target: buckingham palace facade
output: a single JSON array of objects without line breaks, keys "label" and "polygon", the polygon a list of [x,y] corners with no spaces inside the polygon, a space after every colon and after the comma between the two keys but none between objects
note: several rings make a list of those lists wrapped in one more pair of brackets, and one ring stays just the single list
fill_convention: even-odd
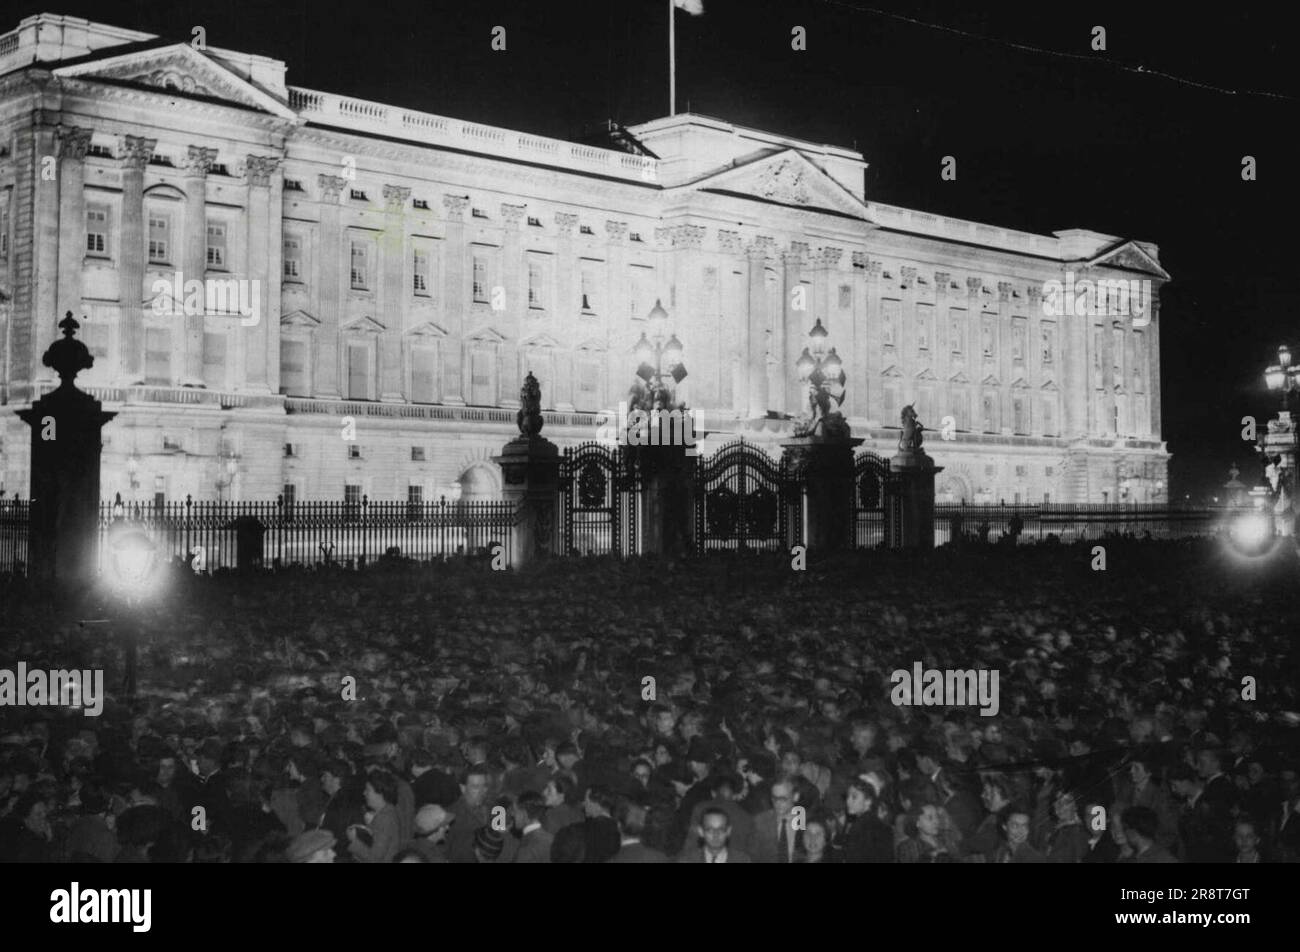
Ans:
[{"label": "buckingham palace facade", "polygon": [[[648,313],[661,300],[690,372],[678,394],[704,414],[708,448],[741,436],[776,448],[807,404],[794,367],[818,319],[849,373],[843,411],[867,450],[893,455],[902,407],[913,403],[926,426],[942,501],[1164,502],[1168,454],[1160,432],[1159,289],[1166,279],[1155,245],[1077,229],[1039,236],[867,201],[863,155],[687,114],[617,130],[603,146],[570,143],[287,85],[285,63],[65,17],[41,14],[0,37],[0,393],[0,479],[9,494],[27,495],[30,432],[15,414],[58,383],[40,358],[69,310],[96,362],[77,382],[119,415],[106,427],[102,489],[132,499],[274,499],[493,497],[501,487],[493,457],[514,434],[520,382],[530,369],[542,383],[547,436],[563,446],[594,438],[601,412],[627,395]],[[1142,287],[1143,307],[1119,308],[1115,290]]]}]

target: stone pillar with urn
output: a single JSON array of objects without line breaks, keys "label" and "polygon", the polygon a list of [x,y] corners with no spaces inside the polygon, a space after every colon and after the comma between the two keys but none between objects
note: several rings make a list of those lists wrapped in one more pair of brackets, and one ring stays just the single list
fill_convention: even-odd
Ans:
[{"label": "stone pillar with urn", "polygon": [[79,324],[69,311],[59,326],[64,336],[46,350],[42,363],[59,374],[61,385],[17,414],[31,427],[29,575],[37,581],[78,589],[93,582],[97,573],[102,427],[117,414],[103,411],[101,402],[75,387],[76,374],[93,366],[93,359],[85,345],[74,337]]},{"label": "stone pillar with urn", "polygon": [[558,525],[559,454],[556,445],[540,435],[544,422],[539,381],[529,372],[520,393],[520,408],[517,414],[517,423],[520,435],[506,445],[494,460],[503,471],[503,498],[516,506],[509,556],[512,567],[519,569],[557,553]]},{"label": "stone pillar with urn", "polygon": [[938,467],[922,448],[924,426],[917,418],[914,409],[910,405],[903,408],[901,414],[902,432],[899,439],[899,452],[890,460],[890,470],[895,482],[895,491],[898,495],[898,503],[887,510],[887,535],[893,548],[912,549],[932,549],[934,545],[934,523],[935,477],[945,467]]}]

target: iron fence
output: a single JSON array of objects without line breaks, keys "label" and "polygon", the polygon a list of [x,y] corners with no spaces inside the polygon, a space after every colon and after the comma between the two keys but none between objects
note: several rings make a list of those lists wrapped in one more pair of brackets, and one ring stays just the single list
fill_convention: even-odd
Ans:
[{"label": "iron fence", "polygon": [[28,557],[28,540],[30,521],[30,501],[15,497],[8,499],[0,498],[0,574],[25,574]]},{"label": "iron fence", "polygon": [[1028,505],[939,503],[934,508],[935,544],[942,545],[962,536],[967,541],[996,541],[1004,535],[1017,534],[1022,541],[1039,542],[1054,534],[1064,543],[1116,534],[1149,535],[1153,538],[1172,539],[1213,535],[1236,510],[1226,507],[1175,507],[1159,504],[1047,504]]},{"label": "iron fence", "polygon": [[237,567],[241,532],[246,539],[259,537],[263,564],[352,563],[359,566],[389,553],[426,562],[461,556],[490,555],[499,543],[508,562],[517,511],[514,503],[495,501],[449,501],[444,498],[435,502],[371,501],[365,496],[358,501],[248,502],[193,501],[189,496],[184,502],[167,502],[160,505],[101,502],[99,517],[100,563],[102,571],[109,527],[122,519],[141,527],[153,539],[159,559],[197,560],[197,569],[209,571]]}]

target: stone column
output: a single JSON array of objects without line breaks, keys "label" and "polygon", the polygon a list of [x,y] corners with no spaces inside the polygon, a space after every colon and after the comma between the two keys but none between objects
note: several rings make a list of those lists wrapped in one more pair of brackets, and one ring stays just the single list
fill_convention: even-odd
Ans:
[{"label": "stone column", "polygon": [[[1011,292],[1011,284],[1006,282],[999,282],[997,286],[998,302],[997,316],[998,334],[998,373],[1000,384],[1001,428],[1014,434],[1014,409],[1012,384],[1017,376],[1012,351],[1012,319],[1010,298]],[[1008,496],[1014,498],[1009,491]]]},{"label": "stone column", "polygon": [[[556,321],[562,336],[570,338],[577,323],[577,315],[580,310],[580,292],[577,285],[578,262],[572,239],[579,221],[577,213],[559,212],[555,217],[558,233],[556,248],[554,300],[546,302],[548,311]],[[571,374],[565,371],[565,366],[571,358],[571,351],[557,349],[553,356],[556,380],[547,384],[553,388],[555,409],[568,411],[573,409],[574,387]]]},{"label": "stone column", "polygon": [[1158,298],[1153,295],[1149,305],[1150,311],[1150,322],[1146,330],[1146,342],[1148,366],[1147,387],[1149,397],[1150,419],[1150,431],[1152,440],[1161,440],[1162,436],[1161,422],[1160,351],[1160,337],[1159,304]]},{"label": "stone column", "polygon": [[539,384],[530,372],[520,396],[521,409],[518,418],[520,435],[505,446],[501,454],[494,458],[503,471],[503,499],[515,504],[518,510],[513,529],[509,554],[512,567],[520,569],[556,553],[560,535],[558,521],[559,456],[557,447],[539,434],[543,426]]},{"label": "stone column", "polygon": [[[249,301],[256,300],[253,316],[240,317],[239,333],[244,336],[246,365],[245,388],[270,394],[273,375],[269,366],[271,323],[267,313],[271,280],[267,270],[271,255],[269,240],[272,229],[272,210],[270,206],[270,178],[278,171],[280,157],[248,155],[245,164],[248,191],[247,214],[247,236],[248,262],[245,270],[249,284]],[[278,340],[279,322],[273,331]],[[277,207],[273,213],[278,217],[280,211]]]},{"label": "stone column", "polygon": [[[39,392],[41,382],[53,381],[54,376],[41,362],[41,342],[57,332],[59,287],[59,256],[60,234],[59,183],[56,178],[46,179],[42,176],[40,157],[55,155],[58,149],[55,127],[44,124],[42,110],[36,109],[29,140],[27,130],[21,130],[15,140],[16,155],[27,155],[29,149],[38,158],[28,166],[21,164],[16,173],[16,184],[10,209],[15,220],[14,233],[18,235],[22,220],[19,216],[30,194],[32,203],[32,247],[24,248],[16,241],[10,252],[19,279],[13,284],[14,302],[10,317],[9,344],[14,350],[10,372],[31,385],[32,400]],[[21,270],[26,262],[33,272],[26,280],[22,279]],[[84,221],[78,229],[78,235],[84,235]],[[78,237],[79,246],[84,247],[85,237]],[[30,319],[20,319],[16,315],[30,315]]]},{"label": "stone column", "polygon": [[63,129],[59,139],[59,241],[58,313],[80,312],[82,305],[82,280],[85,244],[84,160],[91,138],[91,130],[71,127]]},{"label": "stone column", "polygon": [[931,550],[934,545],[934,522],[935,476],[945,468],[935,466],[932,459],[922,449],[912,450],[900,450],[890,461],[891,474],[896,482],[898,502],[886,511],[887,535],[893,548]]},{"label": "stone column", "polygon": [[343,393],[340,374],[341,356],[340,331],[343,287],[350,271],[350,262],[344,260],[342,244],[343,234],[341,222],[340,195],[349,182],[341,176],[321,174],[317,176],[320,193],[320,253],[316,268],[316,279],[319,283],[319,325],[314,336],[313,375],[313,391],[318,397],[338,399]]},{"label": "stone column", "polygon": [[123,138],[122,165],[122,218],[119,274],[120,278],[121,326],[120,332],[122,377],[125,386],[144,382],[144,345],[143,306],[146,251],[143,212],[143,173],[156,145],[155,140],[126,134]]},{"label": "stone column", "polygon": [[883,388],[881,380],[882,366],[881,300],[880,281],[883,268],[881,260],[871,260],[866,252],[857,252],[854,257],[855,268],[860,268],[862,277],[859,286],[863,292],[864,303],[861,313],[865,332],[859,336],[865,343],[860,380],[862,385],[861,396],[851,396],[858,413],[869,423],[893,422],[883,420]]},{"label": "stone column", "polygon": [[[504,311],[500,313],[508,340],[500,346],[500,372],[502,380],[516,380],[520,366],[518,341],[526,335],[527,295],[527,264],[519,231],[525,220],[526,206],[501,203],[500,208],[503,234],[502,249],[502,283],[505,293]],[[502,406],[513,406],[508,389],[502,387]]]},{"label": "stone column", "polygon": [[935,311],[932,345],[934,349],[933,368],[938,379],[936,424],[942,427],[942,417],[952,413],[953,403],[950,380],[955,371],[951,356],[952,346],[950,322],[948,311],[948,293],[951,276],[950,272],[934,272],[934,313]]},{"label": "stone column", "polygon": [[677,399],[690,401],[692,393],[698,390],[701,404],[706,404],[708,400],[706,379],[712,370],[705,327],[709,319],[705,314],[699,312],[702,307],[702,257],[700,253],[706,231],[704,226],[682,224],[671,229],[672,253],[672,272],[676,303],[669,316],[670,333],[675,333],[683,345],[684,354],[683,361],[691,371],[692,378],[698,378],[699,386],[694,388],[690,377],[676,389]]},{"label": "stone column", "polygon": [[[971,431],[975,433],[982,433],[983,400],[985,391],[984,379],[993,371],[983,353],[984,336],[983,331],[982,279],[975,277],[967,277],[966,282],[967,289],[968,339],[969,354],[968,361],[968,372],[973,390]],[[972,492],[977,487],[972,486]]]},{"label": "stone column", "polygon": [[445,349],[440,349],[444,363],[443,370],[444,380],[443,401],[450,404],[465,405],[468,388],[463,364],[468,361],[465,338],[472,297],[472,258],[469,254],[466,242],[464,217],[469,205],[469,196],[444,194],[443,203],[446,226],[446,281],[444,313],[449,325],[449,339]]},{"label": "stone column", "polygon": [[[193,280],[203,282],[206,270],[206,177],[217,155],[217,149],[189,145],[183,164],[185,196],[183,235],[180,260],[181,270],[186,281]],[[181,382],[183,386],[204,386],[204,342],[205,316],[201,307],[199,314],[186,314],[183,320],[184,333],[183,348],[184,358]]]},{"label": "stone column", "polygon": [[1091,342],[1089,319],[1085,316],[1067,312],[1052,317],[1057,326],[1058,359],[1061,363],[1061,387],[1064,398],[1064,415],[1062,433],[1069,439],[1085,439],[1091,432],[1090,416],[1093,400]]},{"label": "stone column", "polygon": [[384,184],[383,193],[386,205],[383,246],[382,309],[384,330],[380,336],[380,400],[387,402],[403,402],[402,347],[405,314],[411,290],[405,285],[406,263],[411,258],[405,224],[405,213],[410,201],[411,188]]},{"label": "stone column", "polygon": [[742,353],[745,364],[746,416],[749,420],[763,418],[772,402],[769,397],[767,382],[766,347],[767,333],[771,320],[768,314],[765,274],[767,257],[772,246],[772,239],[758,236],[745,248],[748,267],[747,304],[742,320],[745,348]]},{"label": "stone column", "polygon": [[801,490],[804,544],[813,552],[851,550],[854,544],[854,450],[865,441],[860,438],[824,439],[816,437],[801,437],[782,444],[790,468]]},{"label": "stone column", "polygon": [[99,518],[102,427],[117,414],[103,411],[101,403],[75,387],[75,374],[94,365],[85,345],[73,337],[79,325],[69,313],[59,325],[65,335],[46,350],[42,362],[60,375],[61,386],[17,414],[31,427],[29,570],[31,577],[43,582],[56,582],[66,589],[87,587],[96,580],[99,552]]},{"label": "stone column", "polygon": [[813,323],[806,296],[804,310],[795,310],[795,290],[801,286],[801,275],[808,253],[808,243],[792,241],[788,250],[782,253],[783,273],[783,319],[780,326],[780,335],[774,342],[773,351],[779,358],[779,378],[783,382],[781,402],[776,408],[779,412],[797,413],[803,411],[804,393],[794,368],[804,345],[805,338]]}]

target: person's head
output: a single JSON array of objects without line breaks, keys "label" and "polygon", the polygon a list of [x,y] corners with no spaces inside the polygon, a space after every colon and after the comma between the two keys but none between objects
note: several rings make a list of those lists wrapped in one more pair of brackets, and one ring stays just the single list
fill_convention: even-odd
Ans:
[{"label": "person's head", "polygon": [[916,762],[918,770],[928,778],[940,770],[939,750],[928,744],[922,744],[915,747]]},{"label": "person's head", "polygon": [[1148,807],[1140,806],[1133,806],[1123,811],[1123,824],[1126,835],[1129,841],[1139,853],[1145,851],[1154,841],[1159,823],[1158,817],[1154,810]]},{"label": "person's head", "polygon": [[812,856],[819,856],[825,852],[830,838],[827,820],[815,817],[808,820],[803,835],[803,841],[805,852]]},{"label": "person's head", "polygon": [[677,720],[673,710],[666,705],[657,704],[652,707],[650,716],[651,720],[651,725],[656,735],[663,737],[671,737],[675,731]]},{"label": "person's head", "polygon": [[643,789],[647,789],[653,774],[654,767],[650,762],[644,759],[639,759],[632,765],[632,775],[637,784]]},{"label": "person's head", "polygon": [[925,804],[915,811],[914,820],[918,834],[927,837],[938,837],[941,831],[941,821],[938,808],[931,804]]},{"label": "person's head", "polygon": [[1003,834],[1009,847],[1014,850],[1027,840],[1030,832],[1030,814],[1024,809],[1012,806],[1008,806],[1002,811],[1000,825]]},{"label": "person's head", "polygon": [[1250,786],[1257,786],[1265,779],[1267,771],[1264,765],[1257,759],[1253,759],[1247,764],[1246,773],[1247,779]]},{"label": "person's head", "polygon": [[786,816],[790,814],[797,801],[798,797],[794,784],[789,779],[782,779],[773,783],[770,788],[770,797],[773,809],[777,816]]},{"label": "person's head", "polygon": [[369,809],[377,811],[381,809],[386,805],[395,805],[398,797],[398,785],[397,778],[389,772],[384,770],[374,770],[368,776],[364,791],[366,804]]},{"label": "person's head", "polygon": [[789,748],[782,753],[780,761],[780,772],[783,777],[792,778],[799,774],[802,763],[802,758],[798,750],[794,748]]},{"label": "person's head", "polygon": [[1151,773],[1146,762],[1139,759],[1135,759],[1130,763],[1129,774],[1131,779],[1135,786],[1140,787],[1144,786],[1151,778]]},{"label": "person's head", "polygon": [[515,826],[521,831],[535,823],[541,823],[544,819],[547,807],[542,794],[530,790],[522,793],[514,803],[514,818]]},{"label": "person's head", "polygon": [[699,711],[692,711],[685,714],[678,723],[679,732],[682,738],[688,742],[695,737],[702,735],[704,727],[704,717]]},{"label": "person's head", "polygon": [[330,759],[321,769],[320,777],[322,788],[328,796],[334,796],[340,791],[344,783],[350,775],[351,771],[346,761],[339,759]]},{"label": "person's head", "polygon": [[589,819],[602,816],[609,817],[613,816],[614,802],[614,795],[608,787],[601,785],[592,785],[586,792],[583,803],[584,813]]},{"label": "person's head", "polygon": [[720,800],[735,800],[743,796],[745,784],[740,777],[729,771],[721,771],[712,777],[711,791],[714,798]]},{"label": "person's head", "polygon": [[546,807],[551,808],[559,807],[572,802],[575,796],[576,786],[570,778],[560,775],[555,775],[545,786],[542,794]]},{"label": "person's head", "polygon": [[868,814],[877,798],[876,788],[865,779],[860,777],[855,777],[848,782],[845,794],[845,805],[846,813],[851,817]]},{"label": "person's head", "polygon": [[395,863],[428,863],[429,861],[425,856],[418,851],[413,849],[404,849],[395,854],[393,861]]},{"label": "person's head", "polygon": [[1197,771],[1202,780],[1207,780],[1221,771],[1221,758],[1219,752],[1211,748],[1203,748],[1197,754]]},{"label": "person's head", "polygon": [[556,833],[551,846],[550,858],[552,863],[583,863],[586,856],[586,844],[587,836],[584,823],[572,823],[563,827]]},{"label": "person's head", "polygon": [[44,796],[35,790],[31,790],[21,796],[13,808],[13,815],[19,819],[28,830],[43,835],[49,830],[48,818],[48,807]]},{"label": "person's head", "polygon": [[707,850],[716,853],[726,847],[731,831],[730,822],[726,812],[718,808],[711,808],[704,811],[702,815],[698,832]]},{"label": "person's head", "polygon": [[463,772],[460,784],[462,795],[467,805],[473,808],[481,806],[485,801],[489,791],[490,779],[488,769],[481,765],[472,765]]},{"label": "person's head", "polygon": [[1179,797],[1190,798],[1203,789],[1203,781],[1197,771],[1184,764],[1177,764],[1169,773],[1170,788]]},{"label": "person's head", "polygon": [[656,744],[653,750],[654,765],[662,767],[672,763],[674,759],[672,749],[669,743],[661,741]]},{"label": "person's head", "polygon": [[488,745],[483,739],[472,739],[462,744],[463,755],[467,763],[472,766],[484,764],[488,757]]},{"label": "person's head", "polygon": [[83,782],[78,792],[81,814],[89,816],[106,814],[110,807],[110,797],[109,790],[95,778],[91,778]]},{"label": "person's head", "polygon": [[632,800],[624,798],[620,801],[615,818],[622,836],[630,838],[640,838],[644,831],[647,811],[644,806]]},{"label": "person's head", "polygon": [[1234,842],[1239,855],[1250,855],[1257,851],[1260,840],[1255,821],[1249,818],[1243,817],[1236,822],[1234,830]]},{"label": "person's head", "polygon": [[1006,782],[1000,777],[987,777],[983,782],[981,798],[986,808],[990,813],[1000,813],[1010,802],[1010,793]]},{"label": "person's head", "polygon": [[871,749],[874,745],[877,734],[877,728],[874,723],[864,720],[854,720],[851,731],[850,742],[853,749],[860,757]]},{"label": "person's head", "polygon": [[425,839],[434,844],[442,843],[445,839],[455,818],[441,806],[432,804],[427,804],[420,807],[415,816],[414,824],[416,837]]},{"label": "person's head", "polygon": [[580,758],[578,750],[574,743],[565,741],[556,748],[556,761],[560,769],[571,772]]},{"label": "person's head", "polygon": [[158,769],[156,775],[156,781],[161,787],[166,788],[170,786],[175,779],[177,771],[177,765],[175,756],[169,753],[160,757],[158,763]]},{"label": "person's head", "polygon": [[1055,815],[1059,823],[1072,823],[1079,819],[1077,802],[1073,793],[1067,791],[1056,795],[1053,805]]}]

